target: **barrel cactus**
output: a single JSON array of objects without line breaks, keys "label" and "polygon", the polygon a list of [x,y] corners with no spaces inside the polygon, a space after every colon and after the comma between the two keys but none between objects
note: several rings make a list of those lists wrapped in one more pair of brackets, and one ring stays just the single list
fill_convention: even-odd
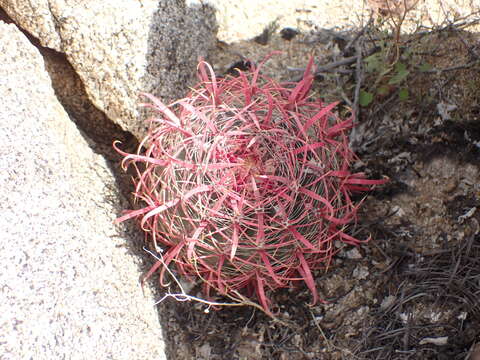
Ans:
[{"label": "barrel cactus", "polygon": [[336,241],[358,246],[361,241],[346,233],[347,225],[355,220],[359,204],[352,201],[352,193],[365,191],[385,180],[368,180],[363,173],[352,173],[349,168],[356,157],[349,147],[348,133],[352,126],[352,118],[342,119],[333,111],[338,103],[326,104],[309,97],[313,76],[313,60],[309,61],[302,80],[295,84],[281,84],[261,74],[263,63],[233,77],[217,78],[210,65],[202,61],[198,67],[199,82],[186,97],[167,106],[153,96],[145,93],[153,114],[148,134],[135,154],[126,153],[114,146],[124,156],[123,167],[134,166],[136,170],[134,197],[142,203],[139,209],[126,211],[117,221],[137,218],[148,239],[163,250],[163,260],[158,262],[151,271],[159,270],[161,282],[167,266],[173,265],[179,275],[201,279],[207,297],[214,292],[236,299],[248,297],[269,313],[271,305],[270,293],[276,289],[293,286],[295,282],[304,281],[311,292],[313,303],[319,301],[314,276],[314,270],[328,268],[336,249]]}]

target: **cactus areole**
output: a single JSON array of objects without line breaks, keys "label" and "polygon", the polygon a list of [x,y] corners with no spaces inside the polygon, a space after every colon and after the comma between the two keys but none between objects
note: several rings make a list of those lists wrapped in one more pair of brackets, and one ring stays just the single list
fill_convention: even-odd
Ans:
[{"label": "cactus areole", "polygon": [[198,67],[199,84],[192,89],[188,96],[167,106],[154,96],[145,94],[150,101],[146,106],[152,109],[148,135],[142,142],[136,154],[128,154],[115,147],[124,157],[122,167],[134,166],[136,172],[134,197],[140,202],[140,209],[126,211],[117,221],[137,218],[149,241],[162,249],[162,258],[149,273],[159,270],[161,283],[167,266],[173,266],[180,275],[202,279],[206,296],[211,296],[212,291],[238,300],[237,293],[256,301],[268,313],[271,306],[269,295],[274,289],[290,287],[297,281],[304,281],[313,295],[313,304],[319,300],[313,270],[328,268],[336,249],[335,242],[357,245],[362,242],[345,232],[348,224],[355,220],[359,203],[352,202],[351,193],[365,191],[386,180],[368,180],[363,173],[353,173],[348,169],[356,157],[349,147],[348,135],[354,118],[342,119],[333,111],[337,103],[325,104],[308,96],[314,78],[311,59],[302,80],[295,84],[280,84],[260,73],[261,65],[235,77],[217,78],[209,64],[201,61]]}]

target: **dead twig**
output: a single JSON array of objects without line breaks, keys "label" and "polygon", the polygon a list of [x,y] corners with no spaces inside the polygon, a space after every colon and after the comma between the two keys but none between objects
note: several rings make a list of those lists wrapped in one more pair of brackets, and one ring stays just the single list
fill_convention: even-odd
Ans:
[{"label": "dead twig", "polygon": [[354,126],[350,134],[350,147],[355,151],[361,142],[362,136],[357,129],[358,120],[359,116],[359,105],[360,91],[364,78],[362,62],[362,44],[363,42],[361,37],[355,46],[357,58],[356,65],[356,82],[354,94],[354,99],[352,111],[353,111],[354,122]]},{"label": "dead twig", "polygon": [[330,353],[332,350],[332,345],[329,340],[326,336],[323,330],[315,317],[315,316],[311,310],[310,309],[310,313],[312,317],[313,321],[315,325],[319,331],[327,346],[327,349]]},{"label": "dead twig", "polygon": [[[343,66],[351,65],[357,62],[358,55],[347,57],[340,60],[329,63],[325,65],[317,66],[314,75],[317,76],[321,75],[323,73],[328,73],[335,72],[339,73],[343,72],[336,68]],[[379,50],[379,47],[374,47],[367,51],[367,52],[363,57],[367,57],[373,54]],[[305,70],[305,68],[287,68],[291,71],[296,71],[300,72]],[[290,82],[298,82],[303,76],[297,76],[290,80]],[[352,71],[348,71],[349,74]]]},{"label": "dead twig", "polygon": [[345,47],[342,52],[343,54],[347,54],[351,47],[358,43],[358,41],[366,32],[373,24],[373,13],[372,13],[366,25],[362,27],[362,28],[349,42]]}]

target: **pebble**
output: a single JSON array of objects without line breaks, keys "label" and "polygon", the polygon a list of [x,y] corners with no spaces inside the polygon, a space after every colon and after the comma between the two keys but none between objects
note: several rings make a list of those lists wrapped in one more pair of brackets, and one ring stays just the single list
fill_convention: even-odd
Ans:
[{"label": "pebble", "polygon": [[380,307],[383,311],[384,310],[390,307],[395,302],[396,298],[396,296],[392,295],[388,295],[390,296],[385,297],[381,303]]},{"label": "pebble", "polygon": [[346,252],[345,254],[346,258],[351,259],[362,259],[363,257],[358,249],[356,247],[352,249],[347,251]]},{"label": "pebble", "polygon": [[429,338],[431,337],[424,338],[418,343],[421,345],[430,344],[439,346],[443,346],[447,344],[448,342],[448,336],[444,336],[446,337]]},{"label": "pebble", "polygon": [[354,269],[353,274],[353,276],[358,279],[363,280],[367,279],[369,275],[369,272],[367,267],[363,266],[358,266]]}]

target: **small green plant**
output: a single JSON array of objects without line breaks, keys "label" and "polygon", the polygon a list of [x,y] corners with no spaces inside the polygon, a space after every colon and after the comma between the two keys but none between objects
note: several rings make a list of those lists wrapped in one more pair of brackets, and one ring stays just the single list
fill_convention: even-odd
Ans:
[{"label": "small green plant", "polygon": [[396,93],[400,101],[404,101],[408,100],[410,95],[409,86],[409,81],[414,73],[428,72],[432,67],[427,62],[420,62],[413,54],[411,50],[406,49],[397,61],[393,63],[389,63],[388,58],[383,51],[377,52],[364,59],[366,73],[370,76],[371,81],[367,88],[361,89],[359,100],[360,105],[365,107],[370,105],[376,99],[381,99]]},{"label": "small green plant", "polygon": [[361,90],[360,95],[359,102],[361,106],[368,106],[373,101],[375,97],[384,97],[389,95],[395,91],[398,93],[398,98],[403,101],[407,100],[409,96],[409,91],[406,84],[410,71],[407,67],[406,63],[399,61],[393,64],[386,62],[380,51],[364,59],[365,63],[365,68],[367,73],[373,75],[375,79],[368,91],[364,89]]},{"label": "small green plant", "polygon": [[[416,5],[417,1],[396,1],[386,0],[382,2],[383,4],[383,9],[386,14],[384,18],[379,17],[376,25],[377,29],[373,35],[378,39],[373,42],[379,49],[378,51],[364,59],[364,69],[368,78],[367,86],[361,89],[359,96],[359,104],[364,107],[368,106],[376,99],[381,99],[395,94],[401,102],[409,99],[410,93],[408,82],[414,72],[421,71],[428,71],[431,67],[426,63],[422,63],[408,44],[402,41],[401,34],[401,29],[408,12],[412,10]],[[384,29],[385,25],[390,26],[390,30]]]}]

